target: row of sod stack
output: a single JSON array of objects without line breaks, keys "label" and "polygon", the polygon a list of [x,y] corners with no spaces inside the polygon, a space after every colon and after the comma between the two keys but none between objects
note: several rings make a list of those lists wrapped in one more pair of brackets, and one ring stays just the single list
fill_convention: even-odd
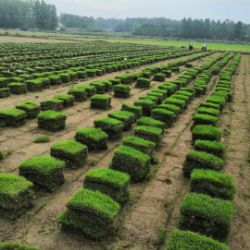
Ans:
[{"label": "row of sod stack", "polygon": [[[233,214],[233,205],[232,200],[236,190],[233,182],[233,178],[221,172],[225,164],[225,145],[221,142],[222,134],[217,121],[215,124],[211,119],[207,119],[206,122],[197,123],[197,115],[194,116],[194,125],[192,132],[194,149],[188,153],[184,164],[183,171],[184,175],[191,178],[191,184],[190,193],[186,195],[180,209],[181,215],[179,228],[186,231],[175,230],[171,233],[168,240],[165,245],[165,250],[178,249],[230,249],[226,244],[230,230]],[[240,62],[240,56],[237,54],[231,54],[226,58],[212,67],[213,74],[219,74],[219,79],[214,90],[205,102],[201,103],[196,114],[208,115],[218,119],[227,102],[232,101],[231,87],[234,75]]]},{"label": "row of sod stack", "polygon": [[[121,110],[110,112],[106,118],[101,118],[94,121],[95,128],[82,128],[77,131],[75,138],[78,142],[86,144],[90,150],[99,150],[106,149],[107,145],[107,139],[115,140],[121,137],[122,130],[128,130],[136,120],[137,125],[134,129],[134,135],[125,137],[122,142],[122,145],[115,150],[110,167],[111,168],[99,168],[89,171],[86,175],[84,179],[83,189],[76,193],[69,201],[67,205],[67,209],[63,214],[59,216],[59,221],[63,229],[74,233],[86,235],[92,238],[101,238],[113,232],[120,209],[117,204],[124,205],[129,199],[128,185],[130,181],[134,182],[138,182],[144,179],[149,175],[151,162],[156,149],[156,145],[160,145],[166,124],[163,121],[154,119],[150,117],[142,117],[143,113],[143,107],[134,105],[123,104]],[[162,101],[167,95],[167,91],[156,88],[153,93],[159,93],[152,97],[152,101],[157,108],[157,104],[153,101]],[[125,75],[120,78],[123,85],[131,83],[133,77],[129,75]],[[118,208],[113,212],[110,207],[108,212],[112,212],[113,217],[105,218],[105,214],[108,204]],[[116,86],[120,86],[115,80]]]}]

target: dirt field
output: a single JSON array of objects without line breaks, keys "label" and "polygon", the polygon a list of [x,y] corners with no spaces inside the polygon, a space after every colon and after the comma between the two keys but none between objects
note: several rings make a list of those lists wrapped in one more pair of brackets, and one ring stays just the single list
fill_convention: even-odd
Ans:
[{"label": "dirt field", "polygon": [[[0,218],[0,240],[19,241],[39,246],[44,250],[60,249],[65,250],[82,249],[110,249],[114,250],[125,249],[143,250],[160,249],[163,238],[168,237],[169,232],[178,225],[180,203],[185,195],[189,190],[189,182],[183,178],[182,167],[185,157],[191,146],[191,133],[192,115],[200,104],[211,92],[217,79],[215,76],[211,81],[206,95],[194,99],[176,121],[173,126],[167,129],[164,135],[162,147],[156,154],[159,161],[158,165],[153,165],[150,177],[142,182],[128,186],[132,197],[129,202],[122,211],[120,228],[116,235],[99,242],[92,241],[85,239],[78,239],[70,234],[62,233],[57,223],[56,217],[63,211],[70,196],[82,187],[84,174],[92,167],[90,162],[96,161],[95,167],[104,167],[109,165],[115,148],[119,145],[120,141],[110,143],[107,151],[99,153],[90,153],[89,162],[84,168],[77,170],[68,170],[64,171],[66,182],[52,194],[39,193],[35,200],[34,208],[22,217],[13,223]],[[250,165],[247,161],[250,150],[249,142],[250,118],[250,56],[243,56],[238,73],[235,78],[234,89],[234,100],[225,110],[220,120],[221,126],[224,132],[223,139],[227,147],[227,162],[224,171],[233,176],[237,187],[237,193],[234,200],[235,210],[229,242],[232,250],[250,249]],[[17,173],[18,163],[36,154],[48,154],[50,145],[62,139],[73,138],[77,129],[83,127],[92,126],[94,120],[101,117],[105,117],[109,111],[98,112],[89,108],[91,102],[85,101],[65,110],[68,116],[67,123],[67,129],[61,132],[50,133],[37,129],[36,121],[29,121],[23,126],[16,129],[3,127],[0,131],[0,147],[7,150],[8,155],[0,164],[0,172],[12,172]],[[13,107],[18,103],[24,100],[32,100],[38,102],[46,97],[48,99],[59,93],[65,93],[70,86],[62,86],[48,89],[40,93],[30,93],[24,96],[6,98],[0,102],[1,107]],[[149,91],[133,88],[131,98],[124,100],[130,104]],[[50,135],[50,142],[45,144],[33,144],[32,142],[36,136],[41,134]],[[121,106],[121,99],[112,98],[112,110],[119,110]],[[113,78],[121,72],[104,75],[94,80]],[[208,59],[202,59],[193,64],[199,65]],[[152,87],[161,84],[153,81]],[[122,134],[125,136],[133,132],[130,131]],[[176,78],[180,74],[174,74],[172,79]]]}]

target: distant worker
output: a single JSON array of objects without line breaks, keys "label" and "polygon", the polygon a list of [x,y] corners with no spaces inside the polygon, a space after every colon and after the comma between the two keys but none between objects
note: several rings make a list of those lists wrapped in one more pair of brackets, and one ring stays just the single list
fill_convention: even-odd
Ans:
[{"label": "distant worker", "polygon": [[205,51],[203,52],[207,51],[207,45],[205,44],[203,44],[202,49],[202,51]]},{"label": "distant worker", "polygon": [[127,61],[129,59],[126,57],[125,56],[124,61]]},{"label": "distant worker", "polygon": [[191,51],[194,49],[194,48],[193,44],[190,43],[188,48],[190,52]]}]

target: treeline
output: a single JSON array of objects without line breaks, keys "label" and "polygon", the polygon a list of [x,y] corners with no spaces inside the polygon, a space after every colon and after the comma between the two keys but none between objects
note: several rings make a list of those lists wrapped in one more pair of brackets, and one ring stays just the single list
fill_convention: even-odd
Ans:
[{"label": "treeline", "polygon": [[43,1],[37,0],[30,0],[26,1],[20,0],[0,0],[0,28],[19,28],[25,30],[33,29],[46,30],[54,30],[57,28],[58,22],[56,7],[54,5],[48,4]]},{"label": "treeline", "polygon": [[180,21],[173,20],[165,18],[128,18],[124,20],[120,19],[109,19],[99,18],[95,19],[92,17],[83,17],[67,14],[62,14],[60,17],[60,21],[63,26],[67,28],[75,28],[82,29],[86,31],[109,31],[130,33],[136,35],[155,36],[166,37],[196,39],[226,40],[250,41],[250,25],[239,22],[235,22],[228,20],[222,22],[208,19],[184,19]]}]

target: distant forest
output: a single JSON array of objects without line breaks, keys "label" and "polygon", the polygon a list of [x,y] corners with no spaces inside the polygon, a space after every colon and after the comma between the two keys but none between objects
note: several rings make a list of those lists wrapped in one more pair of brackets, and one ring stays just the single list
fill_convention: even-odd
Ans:
[{"label": "distant forest", "polygon": [[56,7],[41,0],[0,0],[0,28],[19,28],[25,30],[33,30],[35,29],[52,31],[58,29],[62,31],[75,32],[97,32],[117,32],[141,36],[178,38],[191,39],[227,40],[234,41],[250,41],[250,25],[240,22],[235,22],[228,20],[223,21],[218,21],[207,19],[197,19],[185,18],[179,21],[165,18],[129,18],[125,19],[107,18],[97,18],[68,14],[64,13],[57,17]]}]

